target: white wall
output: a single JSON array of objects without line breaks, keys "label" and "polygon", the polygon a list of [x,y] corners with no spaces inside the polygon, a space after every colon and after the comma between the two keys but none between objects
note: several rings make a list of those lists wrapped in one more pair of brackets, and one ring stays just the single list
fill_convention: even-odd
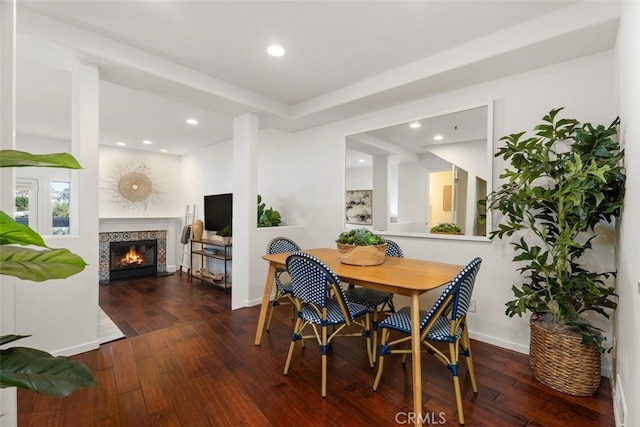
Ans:
[{"label": "white wall", "polygon": [[[101,146],[99,154],[100,174],[100,205],[99,210],[101,218],[168,218],[183,217],[185,209],[182,203],[182,184],[179,172],[181,165],[181,160],[179,156],[105,146]],[[117,184],[119,167],[126,171],[133,171],[142,166],[146,166],[148,173],[157,191],[157,197],[152,197],[146,206],[142,204],[127,206],[120,203],[122,197],[114,191],[114,184]]]},{"label": "white wall", "polygon": [[[344,162],[344,138],[348,135],[405,122],[407,118],[430,115],[464,106],[494,100],[494,147],[498,145],[498,139],[506,134],[532,129],[550,109],[564,105],[566,116],[597,123],[610,123],[616,115],[613,91],[613,52],[596,55],[452,92],[296,134],[294,138],[297,142],[288,154],[292,161],[287,167],[294,179],[289,186],[280,186],[280,194],[294,201],[301,214],[301,222],[306,225],[306,243],[308,247],[332,247],[336,237],[343,228],[343,192],[345,187]],[[511,261],[512,250],[508,243],[499,241],[490,242],[400,237],[395,239],[404,247],[406,256],[452,263],[464,264],[479,254],[484,260],[476,290],[477,312],[470,315],[470,328],[475,338],[519,351],[528,352],[528,319],[510,319],[504,315],[506,301],[512,299],[511,284],[517,280],[517,274]],[[500,158],[494,161],[493,179],[496,184],[505,164]],[[605,370],[609,366],[605,360]]]},{"label": "white wall", "polygon": [[621,120],[621,140],[626,152],[626,165],[627,179],[625,203],[620,228],[618,283],[619,304],[615,319],[615,325],[617,340],[615,374],[614,405],[618,407],[618,403],[623,397],[626,404],[626,420],[616,419],[626,426],[640,426],[640,366],[638,362],[640,351],[640,335],[637,330],[640,323],[640,286],[638,282],[640,278],[640,229],[637,224],[637,220],[640,216],[640,201],[637,196],[640,192],[640,123],[637,119],[640,115],[640,41],[640,2],[622,2],[622,14],[617,49],[619,108]]}]

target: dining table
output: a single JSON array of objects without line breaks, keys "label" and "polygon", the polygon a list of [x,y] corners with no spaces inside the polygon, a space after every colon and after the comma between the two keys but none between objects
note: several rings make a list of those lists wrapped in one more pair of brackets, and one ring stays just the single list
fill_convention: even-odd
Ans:
[{"label": "dining table", "polygon": [[[412,359],[413,412],[417,425],[422,425],[422,396],[421,347],[419,325],[420,319],[420,309],[419,298],[421,294],[446,284],[453,280],[464,266],[458,265],[410,258],[386,257],[382,264],[373,266],[360,266],[341,263],[339,250],[330,248],[317,248],[315,249],[305,249],[301,251],[316,257],[326,264],[338,277],[342,281],[353,285],[366,287],[409,297],[410,301],[412,332],[411,337]],[[254,345],[260,345],[272,293],[275,273],[277,268],[286,269],[286,260],[290,253],[280,253],[261,256],[269,264],[255,338]]]}]

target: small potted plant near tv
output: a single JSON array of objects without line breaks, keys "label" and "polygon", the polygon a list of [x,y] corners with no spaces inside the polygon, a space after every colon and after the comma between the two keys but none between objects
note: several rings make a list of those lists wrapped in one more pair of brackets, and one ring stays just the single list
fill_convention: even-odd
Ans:
[{"label": "small potted plant near tv", "polygon": [[[0,210],[0,274],[37,282],[67,278],[84,270],[86,264],[82,258],[63,248],[57,249],[49,248],[40,235],[27,226],[16,222],[4,212]],[[95,384],[95,379],[85,364],[67,357],[55,357],[48,353],[37,349],[24,347],[11,347],[0,350],[0,387],[17,387],[56,397],[63,397],[82,387],[89,387]],[[34,155],[26,152],[11,150],[0,150],[0,167],[50,167],[74,169],[82,169],[74,157],[65,153]],[[5,345],[29,336],[23,335],[11,334],[0,336],[0,346]]]},{"label": "small potted plant near tv", "polygon": [[231,226],[230,225],[226,225],[221,229],[217,231],[216,230],[215,236],[214,234],[210,239],[218,241],[228,246],[231,242],[232,234]]},{"label": "small potted plant near tv", "polygon": [[590,311],[608,319],[617,305],[617,296],[610,280],[616,273],[594,271],[587,263],[586,256],[592,249],[592,241],[597,237],[599,229],[619,216],[623,201],[626,177],[622,164],[624,154],[617,141],[619,118],[608,126],[580,123],[574,119],[558,118],[561,109],[553,109],[535,128],[535,136],[524,137],[525,131],[500,138],[505,143],[495,155],[511,162],[501,177],[507,181],[488,196],[488,207],[504,216],[496,231],[490,232],[490,238],[520,237],[511,241],[515,252],[513,261],[519,264],[520,280],[512,288],[515,298],[506,303],[506,315],[513,316],[531,312],[530,362],[534,376],[545,385],[572,395],[589,396],[599,388],[601,352],[606,351],[601,331],[583,316]]},{"label": "small potted plant near tv", "polygon": [[461,235],[462,231],[460,227],[455,224],[451,223],[441,223],[429,229],[431,233],[440,234],[452,234]]},{"label": "small potted plant near tv", "polygon": [[378,265],[383,263],[385,259],[386,249],[387,244],[384,238],[365,228],[354,229],[341,233],[336,241],[337,247],[340,254],[340,259],[342,263],[353,265],[367,266],[370,265]]}]

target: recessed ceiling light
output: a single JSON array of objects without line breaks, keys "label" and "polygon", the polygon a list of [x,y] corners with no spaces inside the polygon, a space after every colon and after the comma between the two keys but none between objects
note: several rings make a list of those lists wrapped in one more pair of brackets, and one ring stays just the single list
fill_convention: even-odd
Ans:
[{"label": "recessed ceiling light", "polygon": [[186,120],[186,123],[192,125],[197,125],[199,123],[197,119],[193,118],[190,118]]},{"label": "recessed ceiling light", "polygon": [[126,146],[126,143],[124,142],[116,142],[116,145],[121,146]]},{"label": "recessed ceiling light", "polygon": [[149,140],[143,140],[143,142],[142,140],[143,144],[151,145],[153,142]]},{"label": "recessed ceiling light", "polygon": [[435,135],[433,138],[433,140],[438,141],[442,140],[445,138],[441,135]]},{"label": "recessed ceiling light", "polygon": [[166,149],[161,149],[160,152],[166,153],[169,151]]},{"label": "recessed ceiling light", "polygon": [[361,163],[365,163],[365,160],[363,159],[359,159],[358,162]]},{"label": "recessed ceiling light", "polygon": [[275,57],[280,57],[284,55],[285,54],[285,50],[282,46],[274,44],[274,45],[269,46],[267,50],[268,54]]},{"label": "recessed ceiling light", "polygon": [[415,129],[421,127],[421,124],[418,122],[412,122],[409,126],[411,127],[409,128],[413,128]]}]

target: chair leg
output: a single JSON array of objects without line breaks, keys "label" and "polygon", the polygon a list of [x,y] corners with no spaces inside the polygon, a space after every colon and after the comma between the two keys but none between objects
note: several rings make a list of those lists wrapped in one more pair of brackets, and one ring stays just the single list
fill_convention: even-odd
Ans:
[{"label": "chair leg", "polygon": [[269,331],[270,329],[273,313],[276,305],[278,305],[278,302],[281,296],[280,291],[277,289],[272,302],[271,301],[271,305],[267,322],[266,327],[266,331]]},{"label": "chair leg", "polygon": [[323,325],[322,330],[322,342],[321,346],[322,354],[322,375],[321,396],[326,398],[327,392],[327,327]]},{"label": "chair leg", "polygon": [[377,356],[377,347],[378,325],[378,311],[377,307],[373,309],[373,319],[372,324],[371,333],[373,340],[373,350],[371,353],[370,361],[371,359],[373,363],[375,363]]},{"label": "chair leg", "polygon": [[370,314],[366,314],[365,321],[365,328],[369,331],[369,335],[366,339],[367,349],[367,353],[369,361],[370,367],[373,368],[374,366],[374,356],[376,349],[376,345],[375,336],[374,334],[373,346],[372,348],[371,335],[372,330],[371,323],[371,318]]},{"label": "chair leg", "polygon": [[465,353],[467,365],[468,370],[474,393],[478,393],[478,389],[473,365],[472,355],[470,341],[468,334],[468,329],[464,328],[462,335],[463,350]]},{"label": "chair leg", "polygon": [[285,375],[287,375],[289,370],[290,364],[295,347],[296,335],[300,334],[301,332],[300,330],[303,320],[302,318],[298,318],[295,325],[293,334],[292,339],[289,350],[283,373]]},{"label": "chair leg", "polygon": [[450,361],[450,368],[453,374],[454,391],[455,393],[459,424],[464,424],[464,417],[462,404],[462,400],[459,377],[458,370],[458,356],[457,347],[454,343],[450,343],[449,346],[451,360]]},{"label": "chair leg", "polygon": [[[373,390],[377,391],[382,375],[384,363],[384,355],[380,353],[378,360],[378,370],[374,381]],[[383,329],[380,342],[382,346],[387,344],[390,331],[387,329]]]}]

